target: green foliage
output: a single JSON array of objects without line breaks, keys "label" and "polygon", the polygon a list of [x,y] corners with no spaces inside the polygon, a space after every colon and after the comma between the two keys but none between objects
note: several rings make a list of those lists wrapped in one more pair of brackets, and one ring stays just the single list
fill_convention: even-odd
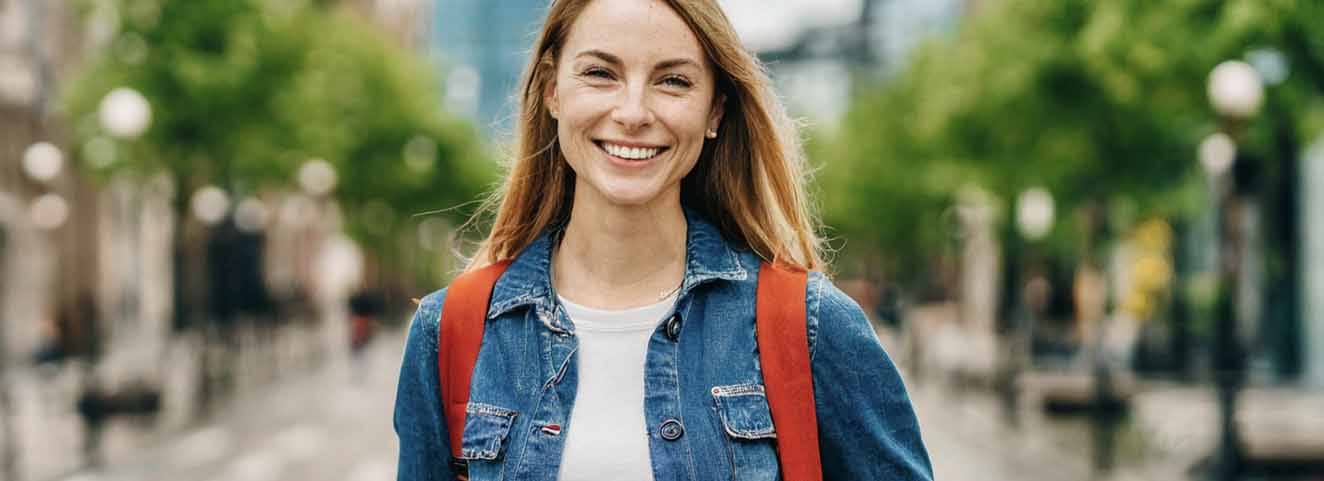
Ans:
[{"label": "green foliage", "polygon": [[[1005,213],[1019,191],[1041,185],[1053,192],[1062,226],[1086,205],[1129,206],[1127,219],[1185,215],[1201,206],[1198,193],[1202,180],[1196,160],[1196,145],[1219,126],[1206,97],[1207,75],[1219,61],[1242,58],[1250,49],[1272,47],[1287,55],[1293,74],[1281,85],[1270,87],[1266,111],[1279,110],[1281,118],[1250,123],[1242,149],[1275,157],[1294,156],[1295,152],[1274,152],[1272,129],[1285,123],[1300,139],[1320,136],[1324,79],[1324,40],[1317,19],[1324,15],[1324,2],[1284,0],[1181,0],[1173,1],[1004,0],[987,3],[968,18],[952,38],[932,41],[914,52],[910,65],[897,76],[862,91],[838,133],[810,152],[824,165],[819,188],[834,194],[824,206],[825,219],[859,248],[880,250],[897,259],[924,259],[942,249],[942,232],[951,230],[950,208],[958,191],[971,183],[998,195]],[[1078,246],[1079,229],[1057,228],[1050,239],[1059,251]],[[903,277],[919,273],[896,264]]]},{"label": "green foliage", "polygon": [[[118,8],[117,33],[66,91],[65,104],[79,146],[114,146],[114,158],[92,156],[86,147],[79,157],[87,170],[99,174],[168,172],[180,182],[181,193],[211,182],[240,195],[271,189],[293,189],[296,169],[311,158],[325,159],[335,167],[339,181],[334,194],[345,210],[351,234],[384,257],[393,258],[403,227],[413,227],[412,214],[456,205],[473,199],[495,179],[495,165],[471,126],[441,111],[434,66],[396,45],[352,14],[323,5],[259,0],[122,0],[110,3]],[[152,125],[140,139],[111,141],[96,120],[99,104],[108,91],[128,86],[142,93],[152,106]],[[465,212],[451,211],[451,220],[461,219]]]}]

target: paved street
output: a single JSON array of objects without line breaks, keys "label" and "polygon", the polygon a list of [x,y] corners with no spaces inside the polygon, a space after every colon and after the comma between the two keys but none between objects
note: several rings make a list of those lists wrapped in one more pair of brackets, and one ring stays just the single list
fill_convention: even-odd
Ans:
[{"label": "paved street", "polygon": [[397,447],[390,419],[402,340],[399,333],[383,332],[366,354],[362,371],[353,369],[346,361],[338,360],[312,374],[279,384],[270,389],[237,399],[222,408],[211,423],[188,430],[101,469],[84,471],[67,477],[63,481],[142,481],[165,480],[229,481],[317,480],[338,481],[377,481],[394,479]]},{"label": "paved street", "polygon": [[[237,398],[220,409],[213,422],[164,437],[144,449],[118,449],[107,468],[76,473],[60,481],[131,481],[178,480],[217,481],[271,481],[289,479],[361,481],[393,479],[397,447],[391,424],[391,411],[402,340],[401,333],[385,332],[368,351],[360,372],[343,360]],[[1212,408],[1202,390],[1165,388],[1138,398],[1133,420],[1122,424],[1115,435],[1115,468],[1106,474],[1092,473],[1093,429],[1084,418],[1054,418],[1043,415],[1033,402],[1022,402],[1019,428],[1008,424],[998,400],[986,389],[962,389],[938,378],[921,379],[906,377],[938,480],[957,481],[984,479],[1030,481],[1165,481],[1191,479],[1186,469],[1194,463],[1194,456],[1209,451],[1202,443],[1210,434],[1191,430],[1197,426],[1212,425]],[[883,342],[904,369],[901,347],[884,331]]]}]

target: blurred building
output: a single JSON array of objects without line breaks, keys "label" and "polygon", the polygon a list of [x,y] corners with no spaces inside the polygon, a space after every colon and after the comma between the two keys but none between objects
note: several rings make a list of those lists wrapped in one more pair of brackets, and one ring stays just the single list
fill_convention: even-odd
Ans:
[{"label": "blurred building", "polygon": [[0,280],[1,324],[0,357],[22,356],[32,351],[53,333],[70,331],[58,325],[63,315],[77,309],[78,299],[94,288],[96,258],[91,247],[94,239],[96,199],[89,186],[70,170],[69,153],[63,145],[64,127],[53,116],[53,103],[60,85],[81,60],[87,39],[78,25],[71,1],[13,0],[0,3],[0,231],[4,239],[0,254],[3,276]]},{"label": "blurred building", "polygon": [[[907,52],[929,35],[949,31],[976,2],[969,0],[832,0],[824,2],[790,2],[770,4],[760,0],[726,0],[721,2],[748,48],[756,51],[772,70],[774,80],[793,112],[817,122],[831,123],[846,110],[855,74],[889,73],[903,65]],[[512,0],[497,2],[478,0],[436,0],[432,38],[442,62],[443,81],[448,107],[476,119],[498,135],[508,133],[513,126],[513,95],[549,1],[545,0]],[[406,0],[377,0],[389,3]]]},{"label": "blurred building", "polygon": [[527,60],[527,53],[549,3],[545,0],[437,0],[432,39],[441,60],[443,87],[448,108],[475,118],[483,131],[509,132],[514,124],[512,116],[514,102],[511,98]]},{"label": "blurred building", "polygon": [[[831,126],[847,111],[856,82],[873,82],[892,75],[905,65],[911,51],[926,39],[953,31],[961,18],[976,7],[977,2],[965,0],[835,0],[825,3],[792,2],[778,8],[787,12],[778,25],[767,26],[768,21],[756,10],[773,8],[761,2],[728,1],[733,20],[745,41],[771,69],[774,81],[794,115],[806,117],[815,124]],[[780,35],[761,34],[762,29],[772,29]]]}]

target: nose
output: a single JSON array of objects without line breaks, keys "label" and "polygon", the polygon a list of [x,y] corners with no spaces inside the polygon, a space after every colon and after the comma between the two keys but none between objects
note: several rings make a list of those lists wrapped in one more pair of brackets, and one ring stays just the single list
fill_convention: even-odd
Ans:
[{"label": "nose", "polygon": [[617,105],[612,109],[611,119],[620,125],[628,132],[636,131],[649,125],[654,121],[653,113],[647,104],[646,91],[642,86],[632,86],[623,90]]}]

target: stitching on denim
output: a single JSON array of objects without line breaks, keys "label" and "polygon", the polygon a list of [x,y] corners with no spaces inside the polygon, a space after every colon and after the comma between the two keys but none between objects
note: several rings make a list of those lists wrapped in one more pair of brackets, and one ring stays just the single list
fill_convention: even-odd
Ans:
[{"label": "stitching on denim", "polygon": [[[466,421],[466,432],[469,422],[478,419],[495,419],[496,425],[492,432],[492,438],[483,440],[482,446],[474,446],[466,447],[462,443],[460,457],[462,459],[495,460],[500,456],[501,448],[509,436],[509,432],[518,413],[513,410],[483,403],[469,402],[466,406],[466,413],[473,416],[469,418],[471,421]],[[479,440],[466,438],[466,442],[478,444]]]},{"label": "stitching on denim", "polygon": [[560,317],[556,308],[548,309],[539,304],[534,310],[537,317],[544,326],[551,331],[558,334],[573,335],[572,326],[561,327],[557,321]]},{"label": "stitching on denim", "polygon": [[[762,392],[763,385],[755,385],[746,384],[742,385],[718,386],[713,390],[720,390],[724,388],[730,388],[737,391],[747,391],[736,394],[719,394],[714,392],[714,400],[717,405],[723,429],[731,437],[742,439],[754,439],[777,438],[774,424],[765,429],[753,429],[737,430],[732,427],[733,423],[728,416],[728,411],[736,408],[727,403],[723,403],[723,399],[745,396],[761,397],[765,399],[763,406],[766,406],[766,395]],[[757,386],[757,391],[749,389]],[[771,420],[771,414],[769,409],[768,414]],[[753,409],[759,409],[756,405]]]},{"label": "stitching on denim", "polygon": [[462,448],[460,459],[473,460],[495,460],[499,454],[499,447],[495,450],[483,448],[479,449],[470,449]]},{"label": "stitching on denim", "polygon": [[732,385],[716,386],[713,387],[713,395],[720,397],[727,397],[739,395],[758,394],[766,394],[765,385],[754,383],[745,383]]},{"label": "stitching on denim", "polygon": [[813,282],[812,296],[807,294],[807,313],[806,327],[809,346],[809,357],[811,362],[814,359],[818,342],[817,337],[820,327],[820,318],[819,314],[821,309],[824,286],[825,283],[829,282],[825,275],[818,273],[814,273],[810,278]]},{"label": "stitching on denim", "polygon": [[518,307],[536,304],[541,294],[542,289],[536,289],[532,292],[523,294],[517,296],[500,302],[491,306],[488,315],[488,319],[494,319]]},{"label": "stitching on denim", "polygon": [[484,403],[470,402],[466,406],[466,414],[472,414],[498,416],[512,418],[516,417],[518,412],[514,410]]},{"label": "stitching on denim", "polygon": [[571,349],[570,353],[568,354],[555,375],[545,384],[545,387],[550,388],[561,382],[577,352],[578,347],[576,347]]}]

